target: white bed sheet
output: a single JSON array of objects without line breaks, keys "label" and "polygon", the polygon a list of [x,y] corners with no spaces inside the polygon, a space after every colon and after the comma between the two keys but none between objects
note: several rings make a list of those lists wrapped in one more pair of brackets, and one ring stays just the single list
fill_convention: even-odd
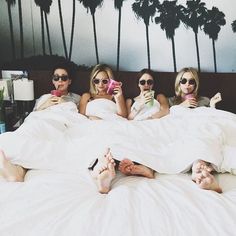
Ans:
[{"label": "white bed sheet", "polygon": [[[222,172],[226,170],[234,173],[236,165],[235,151],[236,143],[236,116],[226,112],[208,109],[182,110],[177,107],[172,110],[170,115],[159,120],[149,121],[91,121],[76,113],[76,107],[69,103],[47,112],[36,112],[31,114],[24,125],[13,133],[7,133],[0,136],[0,145],[15,164],[20,164],[31,169],[26,176],[25,183],[11,183],[0,180],[0,236],[27,235],[116,235],[126,235],[130,236],[157,235],[169,236],[178,235],[236,235],[236,176],[228,174],[216,174],[219,182],[223,189],[223,194],[200,189],[196,184],[191,181],[189,174],[175,174],[184,170],[197,158],[205,159],[217,165]],[[157,174],[156,178],[152,180],[140,177],[128,177],[118,174],[113,183],[112,189],[107,195],[99,194],[95,184],[87,169],[88,164],[95,158],[102,154],[107,146],[111,147],[114,156],[118,159],[126,157],[147,165],[160,172],[171,174]]]},{"label": "white bed sheet", "polygon": [[30,170],[27,175],[25,183],[14,183],[0,182],[1,193],[0,198],[0,236],[27,235],[97,235],[101,236],[114,235],[126,235],[130,236],[157,235],[169,236],[176,235],[235,235],[236,231],[236,177],[228,174],[221,174],[217,176],[223,188],[224,194],[219,194],[212,191],[203,190],[197,187],[188,174],[171,175],[157,174],[154,180],[139,177],[118,175],[113,184],[113,189],[107,194],[98,194],[95,184],[87,171],[70,174],[50,171]]}]

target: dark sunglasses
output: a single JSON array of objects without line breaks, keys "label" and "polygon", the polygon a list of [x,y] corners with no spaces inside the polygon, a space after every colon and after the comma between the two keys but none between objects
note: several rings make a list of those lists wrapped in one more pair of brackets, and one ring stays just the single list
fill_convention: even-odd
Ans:
[{"label": "dark sunglasses", "polygon": [[182,84],[186,84],[188,81],[189,85],[195,85],[196,83],[197,82],[193,79],[188,80],[185,78],[181,79],[180,82]]},{"label": "dark sunglasses", "polygon": [[140,80],[139,83],[141,85],[145,85],[147,82],[147,85],[153,85],[154,81],[150,79],[148,80]]},{"label": "dark sunglasses", "polygon": [[65,75],[61,76],[53,75],[52,78],[54,81],[59,81],[60,78],[62,81],[66,81],[70,78],[69,77]]},{"label": "dark sunglasses", "polygon": [[101,82],[104,84],[108,84],[109,80],[107,79],[100,79],[102,80],[98,79],[95,79],[97,78],[93,79],[93,83],[95,84],[99,84]]}]

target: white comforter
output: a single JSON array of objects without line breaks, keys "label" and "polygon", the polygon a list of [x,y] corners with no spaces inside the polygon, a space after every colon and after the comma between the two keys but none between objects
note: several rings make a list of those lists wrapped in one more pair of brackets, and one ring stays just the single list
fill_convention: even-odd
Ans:
[{"label": "white comforter", "polygon": [[[189,176],[184,174],[174,175],[186,170],[195,159],[202,159],[212,162],[220,172],[229,171],[233,173],[236,168],[236,115],[208,108],[200,108],[191,110],[173,106],[169,115],[159,120],[137,121],[109,121],[103,120],[91,121],[76,113],[76,107],[71,103],[56,106],[50,110],[32,113],[17,131],[0,135],[0,146],[14,163],[33,169],[28,172],[24,183],[10,183],[3,180],[0,183],[0,235],[130,235],[232,235],[236,234],[236,177],[228,174],[221,174],[217,177],[224,191],[221,195],[211,191],[200,190],[191,180]],[[125,177],[119,174],[114,181],[112,190],[107,196],[97,193],[95,184],[88,173],[87,166],[95,158],[103,154],[106,147],[110,147],[115,158],[120,160],[126,157],[147,165],[161,173],[171,173],[172,175],[157,174],[156,178],[152,180],[139,177]]]}]

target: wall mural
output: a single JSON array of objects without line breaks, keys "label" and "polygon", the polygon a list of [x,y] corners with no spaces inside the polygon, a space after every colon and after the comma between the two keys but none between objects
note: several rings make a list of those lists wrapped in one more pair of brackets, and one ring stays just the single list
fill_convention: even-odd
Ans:
[{"label": "wall mural", "polygon": [[[190,57],[194,57],[195,65],[184,65],[187,66],[193,66],[202,72],[201,47],[199,43],[199,34],[207,36],[211,42],[212,54],[207,56],[212,60],[213,67],[204,70],[218,72],[218,61],[217,40],[222,36],[221,31],[223,27],[230,25],[230,34],[236,38],[236,14],[234,20],[227,22],[226,15],[219,7],[212,5],[210,8],[206,6],[209,1],[193,0],[177,2],[177,0],[173,1],[145,0],[106,0],[73,0],[69,1],[55,0],[27,0],[27,5],[20,0],[1,0],[1,34],[0,48],[3,52],[0,56],[0,62],[11,61],[37,55],[57,55],[62,56],[79,64],[83,64],[89,66],[101,62],[105,62],[114,66],[117,71],[121,70],[140,70],[133,66],[129,67],[128,63],[121,63],[121,56],[124,51],[130,55],[130,61],[135,54],[135,52],[132,57],[132,45],[136,44],[122,41],[124,28],[129,34],[128,40],[132,40],[134,25],[131,24],[134,16],[137,21],[143,25],[142,34],[145,35],[143,43],[137,44],[139,49],[147,52],[142,54],[143,66],[157,70],[164,70],[156,65],[156,60],[152,60],[152,54],[156,53],[155,45],[150,46],[150,40],[155,40],[158,45],[158,37],[152,38],[154,34],[153,29],[159,27],[165,34],[166,40],[171,41],[171,46],[165,46],[166,51],[172,50],[172,63],[168,62],[168,71],[176,71],[181,68],[177,65],[182,56],[178,55],[176,42],[177,32],[181,26],[189,36],[189,32],[194,35],[194,47],[191,47],[191,53],[184,52],[185,56]],[[112,28],[112,35],[118,35],[112,39],[111,44],[113,49],[108,56],[103,56],[104,49],[102,50],[99,46],[101,35],[107,30]],[[72,56],[81,47],[89,49],[89,54],[81,54],[79,60]],[[80,41],[78,36],[83,37],[89,30],[93,33],[89,35],[94,41],[84,39]],[[112,2],[113,8],[109,7],[109,19],[105,17],[108,9],[104,9],[107,2]],[[231,63],[230,71],[236,70],[236,57],[234,56]],[[84,11],[87,16],[86,21],[81,23],[78,19]],[[121,20],[123,12],[126,12],[126,20],[130,17],[127,23]],[[116,59],[111,62],[103,60],[115,55]],[[121,44],[129,44],[129,47],[122,51]],[[61,40],[62,47],[52,45]],[[40,18],[40,23],[38,27],[36,18]],[[229,62],[226,56],[223,61]],[[232,45],[232,50],[235,50],[235,45]],[[60,30],[55,29],[59,24]],[[114,11],[118,12],[118,16],[114,14]],[[56,20],[56,13],[60,21]],[[220,46],[221,50],[224,50],[224,46]],[[109,40],[106,43],[109,49]],[[94,59],[86,59],[86,56]],[[180,36],[183,40],[185,35]],[[9,55],[4,54],[7,50]],[[226,70],[221,67],[220,71]],[[213,4],[218,1],[211,1]],[[234,8],[232,5],[228,8]],[[106,49],[104,54],[108,53]],[[53,9],[53,17],[51,12]],[[4,11],[4,6],[7,11]],[[98,10],[100,11],[97,17]]]}]

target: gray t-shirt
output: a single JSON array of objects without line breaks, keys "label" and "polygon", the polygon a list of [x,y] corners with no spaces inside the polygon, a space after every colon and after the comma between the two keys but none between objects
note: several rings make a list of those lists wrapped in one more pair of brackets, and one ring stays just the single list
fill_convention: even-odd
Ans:
[{"label": "gray t-shirt", "polygon": [[[210,99],[207,97],[199,96],[197,100],[198,104],[197,108],[198,107],[204,106],[209,107],[210,103]],[[174,96],[169,98],[168,97],[169,106],[178,105],[177,103],[176,105],[175,99],[177,98]]]},{"label": "gray t-shirt", "polygon": [[[67,102],[72,102],[76,104],[78,107],[80,100],[81,96],[77,94],[69,92],[68,94],[63,96],[63,99]],[[35,111],[36,110],[52,95],[50,94],[45,94],[43,95],[37,99],[33,110]]]}]

